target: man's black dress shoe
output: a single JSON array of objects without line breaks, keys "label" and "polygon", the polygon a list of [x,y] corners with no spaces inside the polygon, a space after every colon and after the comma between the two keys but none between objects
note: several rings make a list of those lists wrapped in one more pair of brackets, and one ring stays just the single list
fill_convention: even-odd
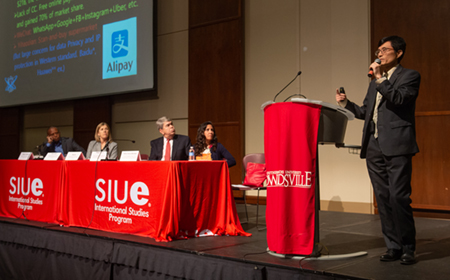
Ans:
[{"label": "man's black dress shoe", "polygon": [[401,258],[402,254],[402,250],[388,249],[385,254],[381,255],[380,257],[380,261],[389,262],[395,261]]},{"label": "man's black dress shoe", "polygon": [[415,253],[413,252],[406,252],[400,257],[401,264],[408,265],[415,264],[417,262],[415,257]]}]

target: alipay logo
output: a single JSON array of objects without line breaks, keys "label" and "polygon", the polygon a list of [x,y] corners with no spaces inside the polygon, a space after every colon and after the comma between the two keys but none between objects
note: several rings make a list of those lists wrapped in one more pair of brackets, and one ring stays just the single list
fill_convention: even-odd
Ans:
[{"label": "alipay logo", "polygon": [[129,19],[104,25],[103,28],[103,65],[102,69],[104,79],[128,76],[137,74],[137,45],[136,22],[136,17]]},{"label": "alipay logo", "polygon": [[111,55],[113,58],[122,57],[126,56],[128,53],[128,31],[126,30],[122,30],[120,31],[114,32],[111,37],[111,51],[112,49]]}]

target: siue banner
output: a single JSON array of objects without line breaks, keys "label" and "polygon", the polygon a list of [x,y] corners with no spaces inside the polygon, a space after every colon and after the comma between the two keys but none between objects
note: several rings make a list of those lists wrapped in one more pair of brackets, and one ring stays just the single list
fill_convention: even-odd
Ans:
[{"label": "siue banner", "polygon": [[120,162],[92,162],[87,160],[67,161],[0,160],[0,216],[12,218],[86,228],[151,237],[159,241],[169,241],[194,237],[231,235],[252,236],[242,229],[237,213],[230,183],[227,161],[170,161]]},{"label": "siue banner", "polygon": [[25,161],[21,160],[16,161],[6,160],[0,160],[0,200],[0,216],[12,218],[26,219],[36,221],[51,223],[58,223],[58,215],[60,210],[61,194],[60,188],[63,177],[64,161],[37,161],[29,160]]},{"label": "siue banner", "polygon": [[252,235],[243,231],[238,218],[230,185],[228,168],[226,161],[202,162],[174,161],[124,162],[98,162],[75,161],[66,163],[65,188],[63,203],[62,220],[66,221],[66,226],[75,226],[122,233],[127,233],[151,237],[159,241],[168,241],[193,237],[229,235],[239,235],[248,236]]},{"label": "siue banner", "polygon": [[282,102],[270,104],[264,108],[264,127],[265,155],[267,175],[267,204],[266,213],[267,239],[269,250],[281,254],[310,255],[314,250],[315,208],[315,188],[317,140],[321,109],[320,105],[305,103]]}]

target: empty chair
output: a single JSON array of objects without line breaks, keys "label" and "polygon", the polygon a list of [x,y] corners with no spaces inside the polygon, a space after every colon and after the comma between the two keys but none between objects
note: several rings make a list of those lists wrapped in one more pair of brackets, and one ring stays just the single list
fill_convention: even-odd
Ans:
[{"label": "empty chair", "polygon": [[254,163],[265,164],[265,158],[264,153],[255,153],[251,154],[247,154],[245,157],[244,155],[243,161],[244,175],[243,184],[239,185],[235,184],[232,184],[232,188],[236,190],[240,190],[243,191],[243,195],[247,222],[249,221],[248,216],[247,206],[246,199],[246,192],[250,190],[257,190],[257,205],[256,222],[256,226],[258,230],[263,230],[267,227],[258,228],[259,205],[259,201],[260,191],[266,189],[266,187],[260,186],[256,186],[244,185],[244,180],[246,175],[247,169],[247,164],[251,162]]}]

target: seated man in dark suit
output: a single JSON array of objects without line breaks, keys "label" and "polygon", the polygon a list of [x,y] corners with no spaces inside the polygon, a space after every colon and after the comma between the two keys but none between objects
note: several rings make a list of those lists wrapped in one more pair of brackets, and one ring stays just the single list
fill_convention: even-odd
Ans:
[{"label": "seated man in dark suit", "polygon": [[151,151],[150,155],[149,160],[188,160],[189,149],[191,145],[190,139],[188,136],[180,135],[175,134],[175,129],[171,120],[165,117],[160,117],[156,122],[159,132],[164,136],[151,141]]},{"label": "seated man in dark suit", "polygon": [[87,152],[80,146],[71,138],[64,137],[60,137],[60,133],[58,127],[49,127],[47,131],[47,142],[44,142],[41,146],[41,155],[45,156],[49,152],[61,152],[65,157],[69,151],[81,151],[85,157]]}]

